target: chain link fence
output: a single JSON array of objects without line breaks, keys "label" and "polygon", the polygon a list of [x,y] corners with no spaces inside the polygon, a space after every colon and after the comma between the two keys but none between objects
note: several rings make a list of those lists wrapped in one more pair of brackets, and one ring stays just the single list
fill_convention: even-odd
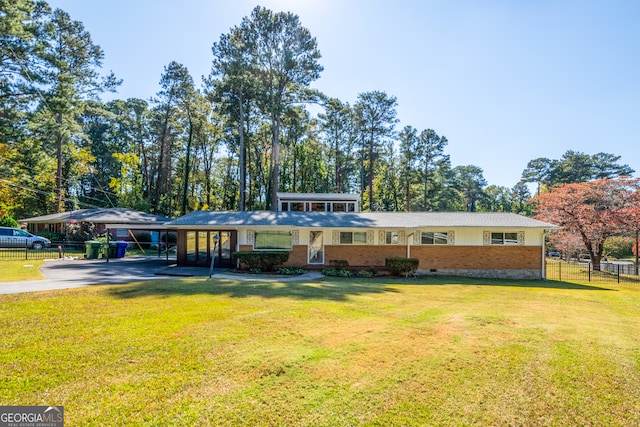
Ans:
[{"label": "chain link fence", "polygon": [[601,263],[599,269],[594,269],[592,262],[568,262],[556,260],[547,260],[546,269],[546,276],[548,280],[567,281],[582,281],[600,283],[616,283],[631,282],[640,283],[640,277],[636,263],[629,261],[623,261],[605,262]]}]

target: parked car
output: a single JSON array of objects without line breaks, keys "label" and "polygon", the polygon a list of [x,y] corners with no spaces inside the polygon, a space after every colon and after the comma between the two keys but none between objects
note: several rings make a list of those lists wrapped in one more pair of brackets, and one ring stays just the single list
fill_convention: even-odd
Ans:
[{"label": "parked car", "polygon": [[559,258],[561,257],[561,253],[558,251],[551,251],[546,255],[549,257],[555,258]]},{"label": "parked car", "polygon": [[5,227],[0,227],[0,248],[30,248],[40,250],[46,247],[50,247],[51,241],[43,237],[37,236],[20,229]]}]

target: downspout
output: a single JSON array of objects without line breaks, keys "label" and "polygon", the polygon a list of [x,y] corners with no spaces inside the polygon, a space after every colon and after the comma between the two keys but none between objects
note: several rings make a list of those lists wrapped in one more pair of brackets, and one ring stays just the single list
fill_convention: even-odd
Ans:
[{"label": "downspout", "polygon": [[407,248],[406,252],[407,254],[407,258],[410,258],[411,256],[410,247],[410,243],[411,239],[410,239],[414,234],[416,232],[411,232],[411,233],[407,235]]}]

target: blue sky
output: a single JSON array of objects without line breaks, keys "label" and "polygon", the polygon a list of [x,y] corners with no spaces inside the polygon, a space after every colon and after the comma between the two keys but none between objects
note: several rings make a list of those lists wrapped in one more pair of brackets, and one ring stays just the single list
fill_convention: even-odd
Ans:
[{"label": "blue sky", "polygon": [[311,86],[353,105],[359,93],[376,90],[398,97],[398,130],[409,124],[420,131],[429,127],[450,140],[446,150],[454,166],[471,164],[481,167],[489,184],[511,187],[517,183],[528,161],[540,157],[559,159],[568,149],[592,154],[606,152],[622,156],[620,161],[636,170],[635,176],[640,176],[640,24],[640,1],[500,0],[381,1],[377,0],[180,0],[91,0],[50,0],[50,6],[68,11],[72,18],[81,22],[105,52],[104,69],[111,70],[124,81],[115,97],[150,99],[159,89],[158,83],[166,65],[174,60],[186,66],[197,83],[211,71],[211,45],[249,14],[256,5],[297,14],[318,42],[324,68],[321,78]]}]

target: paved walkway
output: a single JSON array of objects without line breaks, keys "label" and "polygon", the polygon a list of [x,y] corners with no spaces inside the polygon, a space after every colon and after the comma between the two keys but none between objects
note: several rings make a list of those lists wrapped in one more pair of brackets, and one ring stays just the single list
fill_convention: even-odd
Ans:
[{"label": "paved walkway", "polygon": [[[0,294],[5,294],[31,292],[72,288],[95,285],[128,283],[135,281],[167,278],[167,276],[192,277],[204,277],[209,276],[209,269],[197,267],[176,267],[175,260],[153,257],[134,257],[111,259],[107,262],[103,259],[96,260],[74,259],[66,259],[46,261],[40,269],[45,278],[44,280],[13,282],[0,282]],[[311,272],[298,276],[273,278],[267,276],[232,274],[226,269],[215,269],[213,277],[240,280],[280,281],[303,280],[312,280],[323,276],[318,272]]]}]

